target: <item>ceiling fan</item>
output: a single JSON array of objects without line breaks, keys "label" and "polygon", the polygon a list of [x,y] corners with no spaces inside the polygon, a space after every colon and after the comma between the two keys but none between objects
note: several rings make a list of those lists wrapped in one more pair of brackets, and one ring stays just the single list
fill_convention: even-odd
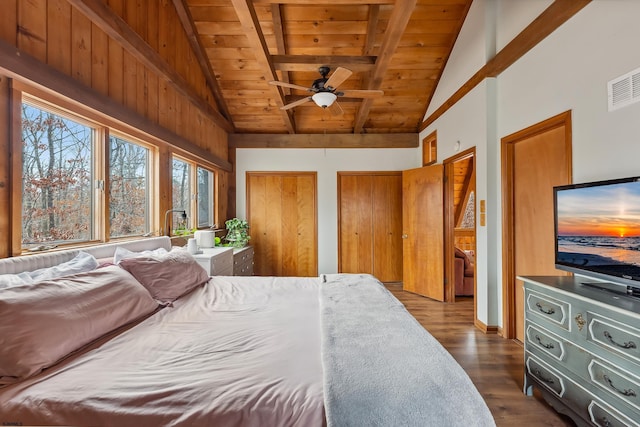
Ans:
[{"label": "ceiling fan", "polygon": [[312,100],[323,109],[328,108],[335,115],[340,115],[344,112],[335,99],[343,96],[357,98],[372,98],[380,96],[385,93],[381,90],[350,90],[338,91],[336,88],[352,75],[352,71],[342,67],[337,67],[330,77],[327,77],[331,69],[327,66],[321,66],[318,70],[322,77],[315,80],[310,88],[289,83],[277,81],[270,81],[269,84],[308,92],[313,92],[314,94],[283,106],[281,109],[286,110],[300,105]]}]

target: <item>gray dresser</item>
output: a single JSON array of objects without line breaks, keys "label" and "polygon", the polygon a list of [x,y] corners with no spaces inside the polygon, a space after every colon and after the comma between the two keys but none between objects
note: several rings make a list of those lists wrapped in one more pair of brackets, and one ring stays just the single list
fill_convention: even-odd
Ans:
[{"label": "gray dresser", "polygon": [[640,426],[640,299],[593,288],[581,283],[594,281],[578,276],[538,276],[518,278],[524,281],[525,295],[525,368],[524,391],[531,396],[534,385],[556,410],[569,416],[580,426],[593,425],[605,427],[622,426]]}]

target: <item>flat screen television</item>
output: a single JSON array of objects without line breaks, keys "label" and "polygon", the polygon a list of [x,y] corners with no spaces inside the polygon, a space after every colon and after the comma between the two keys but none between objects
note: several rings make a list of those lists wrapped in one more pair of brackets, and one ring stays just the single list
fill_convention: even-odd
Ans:
[{"label": "flat screen television", "polygon": [[597,279],[595,283],[584,283],[598,287],[634,295],[640,295],[640,176],[620,179],[554,187],[555,235],[555,258],[556,268]]}]

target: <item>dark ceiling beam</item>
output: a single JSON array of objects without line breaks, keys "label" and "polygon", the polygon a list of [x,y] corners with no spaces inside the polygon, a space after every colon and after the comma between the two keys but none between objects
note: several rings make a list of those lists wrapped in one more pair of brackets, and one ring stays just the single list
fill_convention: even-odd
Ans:
[{"label": "dark ceiling beam", "polygon": [[346,56],[324,55],[273,55],[272,60],[276,69],[287,71],[316,71],[321,66],[326,65],[334,69],[340,66],[347,68],[354,72],[369,71],[375,67],[376,56]]},{"label": "dark ceiling beam", "polygon": [[203,73],[209,89],[217,104],[219,110],[233,126],[230,113],[223,95],[220,89],[210,62],[198,38],[193,19],[185,0],[172,0],[182,26],[186,34],[192,49]]},{"label": "dark ceiling beam", "polygon": [[229,146],[233,148],[415,148],[419,146],[418,133],[402,133],[394,134],[389,134],[275,134],[229,134]]},{"label": "dark ceiling beam", "polygon": [[[253,48],[256,59],[262,70],[267,81],[278,80],[278,78],[263,34],[253,4],[252,0],[230,0],[233,6],[239,19],[244,32]],[[288,132],[292,134],[296,132],[293,116],[291,110],[281,110],[281,114]],[[279,86],[269,85],[275,96],[275,101],[278,107],[283,107],[285,104],[283,89]]]},{"label": "dark ceiling beam", "polygon": [[[390,17],[376,62],[374,70],[372,72],[367,85],[367,89],[374,90],[380,89],[384,77],[386,73],[393,55],[396,50],[416,5],[417,0],[397,0]],[[356,115],[354,125],[354,133],[357,134],[361,133],[373,102],[372,98],[364,99]]]},{"label": "dark ceiling beam", "polygon": [[[271,5],[271,9],[273,24],[273,29],[276,40],[277,53],[280,55],[286,55],[287,51],[286,39],[284,32],[284,27],[282,17],[281,5],[275,3]],[[290,83],[289,70],[282,70],[281,77],[281,82]],[[285,95],[290,94],[290,88],[283,88]],[[277,63],[273,65],[277,68]]]},{"label": "dark ceiling beam", "polygon": [[374,48],[378,22],[379,18],[380,5],[371,4],[369,8],[368,20],[367,31],[364,50],[363,55],[372,55]]},{"label": "dark ceiling beam", "polygon": [[[397,2],[393,0],[330,0],[330,2],[324,2],[325,4],[338,5],[368,5],[372,4],[387,5],[391,5],[396,4],[397,8]],[[317,0],[254,0],[253,3],[258,4],[271,4],[275,3],[282,4],[289,4],[302,5],[317,6],[323,3]]]},{"label": "dark ceiling beam", "polygon": [[419,129],[421,131],[425,129],[447,111],[486,78],[496,77],[518,60],[583,8],[589,4],[592,0],[556,0],[546,9],[509,43],[479,70],[448,99],[426,119],[422,123]]},{"label": "dark ceiling beam", "polygon": [[67,0],[70,4],[81,12],[94,24],[117,42],[143,64],[164,79],[215,123],[227,132],[232,132],[234,128],[226,118],[210,104],[201,98],[199,94],[191,88],[187,81],[178,73],[136,32],[104,2],[100,0]]}]

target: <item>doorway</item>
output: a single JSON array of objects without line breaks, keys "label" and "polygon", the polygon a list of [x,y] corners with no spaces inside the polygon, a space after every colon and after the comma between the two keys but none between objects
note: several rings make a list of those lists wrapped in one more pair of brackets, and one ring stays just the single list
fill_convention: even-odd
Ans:
[{"label": "doorway", "polygon": [[446,302],[453,302],[462,298],[475,298],[476,286],[475,260],[476,256],[476,212],[475,188],[476,184],[475,147],[462,152],[443,161],[445,178],[444,192],[445,214],[444,226],[445,230],[445,283],[452,284],[446,287]]},{"label": "doorway", "polygon": [[503,215],[502,219],[503,237],[502,270],[503,278],[503,334],[505,338],[515,338],[524,343],[524,295],[521,282],[515,276],[528,275],[557,275],[562,274],[555,269],[554,250],[553,187],[568,184],[572,182],[571,127],[571,112],[567,111],[502,139],[502,171]]}]

